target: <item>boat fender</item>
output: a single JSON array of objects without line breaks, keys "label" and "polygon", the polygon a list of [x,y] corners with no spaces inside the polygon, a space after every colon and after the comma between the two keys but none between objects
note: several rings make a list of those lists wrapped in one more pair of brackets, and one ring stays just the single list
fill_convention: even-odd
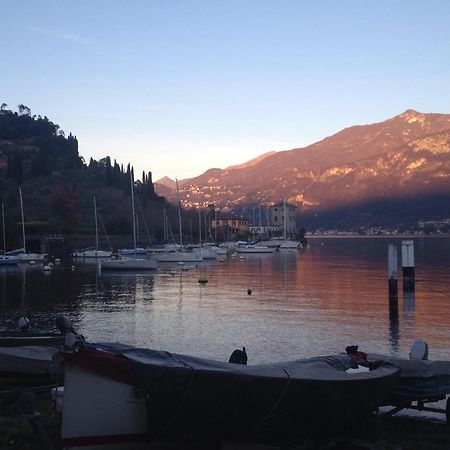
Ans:
[{"label": "boat fender", "polygon": [[428,353],[429,351],[427,342],[421,339],[416,339],[418,340],[415,340],[411,347],[411,350],[409,354],[409,359],[422,360],[427,360],[428,358]]},{"label": "boat fender", "polygon": [[63,315],[58,315],[55,320],[55,324],[57,328],[60,332],[61,334],[65,334],[69,332],[73,332],[73,327],[69,319]]},{"label": "boat fender", "polygon": [[247,365],[247,355],[245,347],[243,347],[242,350],[238,349],[234,350],[229,359],[229,363]]},{"label": "boat fender", "polygon": [[30,330],[31,329],[31,325],[30,321],[27,317],[21,316],[23,317],[20,317],[17,323],[17,326],[20,332],[26,332]]}]

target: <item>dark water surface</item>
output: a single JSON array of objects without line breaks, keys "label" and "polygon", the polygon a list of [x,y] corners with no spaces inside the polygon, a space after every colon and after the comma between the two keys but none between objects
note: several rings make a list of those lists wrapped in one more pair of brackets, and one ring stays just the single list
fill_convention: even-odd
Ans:
[{"label": "dark water surface", "polygon": [[[429,342],[431,359],[450,359],[450,238],[415,238],[416,280],[416,294],[403,294],[399,279],[398,317],[390,315],[387,285],[387,249],[389,240],[382,238],[314,238],[307,249],[299,251],[280,251],[270,255],[246,255],[244,259],[230,256],[223,262],[206,262],[197,267],[185,265],[182,271],[178,265],[164,265],[153,273],[100,272],[95,264],[74,263],[74,270],[68,265],[56,266],[51,273],[45,273],[40,266],[22,266],[18,268],[0,268],[0,330],[14,329],[16,319],[25,311],[37,330],[52,330],[55,316],[62,312],[72,320],[77,330],[93,341],[112,341],[223,360],[227,360],[234,348],[246,346],[250,363],[270,362],[344,351],[347,345],[358,344],[361,350],[407,356],[413,339],[422,338]],[[200,275],[207,275],[208,282],[205,286],[197,283]]]}]

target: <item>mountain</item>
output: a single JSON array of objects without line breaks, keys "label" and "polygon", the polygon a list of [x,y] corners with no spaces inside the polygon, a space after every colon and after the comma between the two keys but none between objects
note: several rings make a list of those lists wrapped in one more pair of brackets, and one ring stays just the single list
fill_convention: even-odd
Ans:
[{"label": "mountain", "polygon": [[[204,207],[212,203],[225,210],[234,210],[245,205],[258,204],[270,204],[284,198],[289,202],[302,207],[303,212],[315,213],[353,207],[360,205],[450,195],[450,114],[421,113],[413,110],[407,110],[401,114],[380,123],[352,126],[307,147],[268,153],[247,163],[222,169],[211,169],[203,174],[180,183],[180,198],[186,207]],[[169,199],[174,199],[174,191],[163,194]]]}]

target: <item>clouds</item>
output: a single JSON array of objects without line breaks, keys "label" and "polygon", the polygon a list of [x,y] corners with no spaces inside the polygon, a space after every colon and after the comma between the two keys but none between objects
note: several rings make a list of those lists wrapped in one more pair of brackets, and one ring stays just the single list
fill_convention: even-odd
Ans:
[{"label": "clouds", "polygon": [[61,41],[72,44],[97,55],[107,58],[121,61],[125,61],[127,59],[123,56],[110,51],[109,49],[106,49],[97,43],[87,38],[70,33],[66,32],[54,31],[36,28],[32,28],[28,30],[35,34],[48,37],[56,40]]}]

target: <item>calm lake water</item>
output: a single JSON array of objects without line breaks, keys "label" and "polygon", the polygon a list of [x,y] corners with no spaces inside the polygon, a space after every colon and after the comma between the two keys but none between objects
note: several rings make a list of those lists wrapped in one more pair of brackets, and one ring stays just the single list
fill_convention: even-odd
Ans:
[{"label": "calm lake water", "polygon": [[[270,362],[343,352],[347,345],[358,344],[361,350],[407,356],[413,339],[422,338],[429,342],[431,359],[450,359],[450,238],[430,238],[415,238],[416,294],[403,294],[399,279],[398,317],[390,316],[387,283],[387,242],[398,242],[400,255],[401,240],[378,238],[312,238],[308,248],[298,251],[281,251],[267,255],[246,255],[244,259],[229,256],[224,262],[205,262],[197,267],[186,264],[184,271],[177,265],[164,265],[153,273],[117,273],[100,272],[94,264],[74,262],[75,270],[68,265],[56,266],[51,273],[45,273],[40,266],[0,269],[0,330],[14,329],[17,318],[25,311],[32,321],[35,330],[49,331],[54,329],[54,319],[59,312],[67,315],[82,334],[92,341],[112,341],[227,361],[234,348],[245,346],[251,363]],[[204,286],[197,283],[200,275],[208,277],[208,283]]]}]

